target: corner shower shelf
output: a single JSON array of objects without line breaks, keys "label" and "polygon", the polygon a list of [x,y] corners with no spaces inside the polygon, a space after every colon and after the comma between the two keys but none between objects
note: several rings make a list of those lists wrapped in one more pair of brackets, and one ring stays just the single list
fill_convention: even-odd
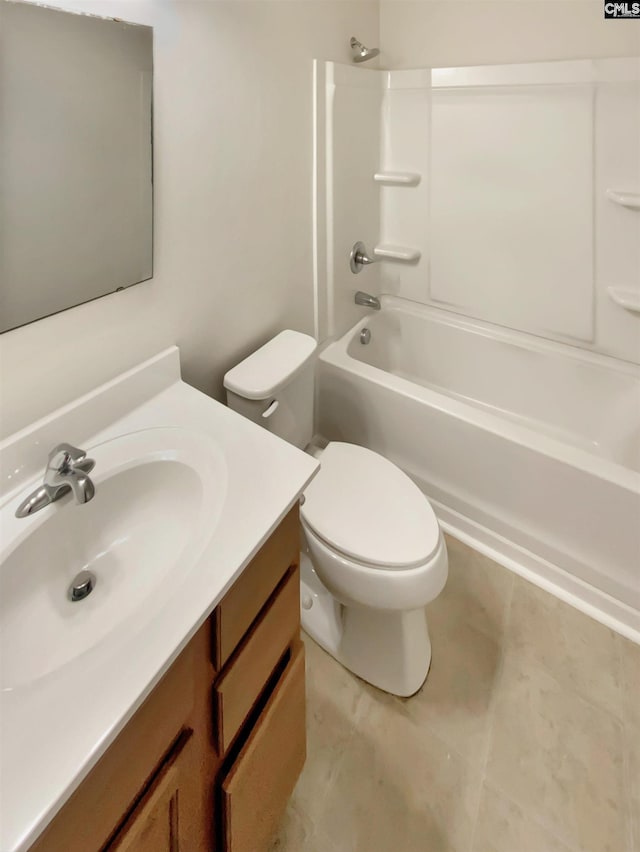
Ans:
[{"label": "corner shower shelf", "polygon": [[421,175],[417,173],[405,172],[379,172],[374,174],[374,180],[379,183],[387,185],[408,186],[416,186],[420,183]]},{"label": "corner shower shelf", "polygon": [[610,200],[619,205],[632,209],[640,210],[640,193],[637,193],[625,191],[617,191],[610,189],[606,190],[606,195]]},{"label": "corner shower shelf", "polygon": [[382,244],[375,247],[373,251],[375,257],[382,259],[393,260],[408,263],[417,262],[421,256],[421,252],[417,249],[402,246],[386,244]]},{"label": "corner shower shelf", "polygon": [[633,313],[640,313],[640,291],[631,288],[619,287],[613,287],[609,286],[607,290],[609,296],[616,304]]}]

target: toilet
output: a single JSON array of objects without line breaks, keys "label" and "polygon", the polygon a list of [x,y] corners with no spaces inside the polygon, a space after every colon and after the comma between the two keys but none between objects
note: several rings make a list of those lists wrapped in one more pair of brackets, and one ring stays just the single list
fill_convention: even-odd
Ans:
[{"label": "toilet", "polygon": [[430,502],[404,472],[386,458],[362,446],[337,441],[329,443],[323,451],[310,447],[313,429],[315,339],[301,333],[286,329],[229,371],[223,379],[229,407],[293,444],[318,456],[322,467],[307,488],[300,506],[303,546],[301,557],[301,616],[303,629],[324,649],[355,674],[382,690],[400,696],[408,696],[420,689],[429,671],[431,652],[425,606],[443,590],[448,572],[446,544]]}]

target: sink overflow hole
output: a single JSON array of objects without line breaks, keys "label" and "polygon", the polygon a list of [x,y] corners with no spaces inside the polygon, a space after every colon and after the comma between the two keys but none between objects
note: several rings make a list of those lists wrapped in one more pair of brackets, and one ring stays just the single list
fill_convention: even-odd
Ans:
[{"label": "sink overflow hole", "polygon": [[83,570],[77,574],[68,589],[68,597],[70,601],[75,602],[85,599],[93,590],[97,582],[96,575],[89,571]]}]

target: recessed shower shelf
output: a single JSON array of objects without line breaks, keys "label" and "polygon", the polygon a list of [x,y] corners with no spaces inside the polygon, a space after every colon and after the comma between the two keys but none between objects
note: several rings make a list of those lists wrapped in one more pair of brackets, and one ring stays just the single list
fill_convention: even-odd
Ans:
[{"label": "recessed shower shelf", "polygon": [[420,183],[421,175],[417,173],[405,172],[379,172],[374,174],[374,180],[379,183],[387,185],[406,186],[416,186]]},{"label": "recessed shower shelf", "polygon": [[373,252],[376,257],[382,259],[393,260],[408,263],[413,263],[418,261],[421,256],[421,252],[417,249],[403,246],[386,244],[382,244],[375,247]]},{"label": "recessed shower shelf", "polygon": [[640,210],[640,193],[624,191],[619,191],[608,189],[605,196],[618,205],[633,209]]},{"label": "recessed shower shelf", "polygon": [[628,311],[635,313],[640,313],[640,291],[632,288],[618,287],[613,287],[609,286],[607,290],[609,297],[618,305]]}]

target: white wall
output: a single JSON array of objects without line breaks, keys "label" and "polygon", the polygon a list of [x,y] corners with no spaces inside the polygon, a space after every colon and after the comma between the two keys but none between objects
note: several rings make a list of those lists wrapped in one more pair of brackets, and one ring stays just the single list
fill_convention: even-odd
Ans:
[{"label": "white wall", "polygon": [[241,2],[209,0],[55,0],[58,6],[154,25],[155,35],[155,271],[154,280],[0,336],[1,434],[6,435],[173,342],[181,346],[184,378],[199,388],[220,396],[222,375],[235,361],[284,326],[313,331],[312,248],[312,58],[349,62],[349,37],[355,33],[364,43],[378,43],[378,2],[310,0]]},{"label": "white wall", "polygon": [[381,65],[390,68],[442,67],[464,65],[495,64],[560,59],[630,56],[640,53],[640,25],[638,21],[604,20],[602,0],[380,0]]}]

